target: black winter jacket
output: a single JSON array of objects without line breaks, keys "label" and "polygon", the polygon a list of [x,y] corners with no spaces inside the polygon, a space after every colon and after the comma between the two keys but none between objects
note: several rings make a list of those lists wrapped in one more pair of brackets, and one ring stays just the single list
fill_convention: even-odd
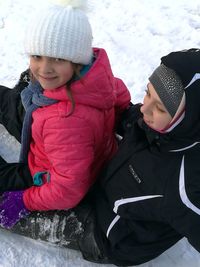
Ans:
[{"label": "black winter jacket", "polygon": [[120,266],[127,266],[140,264],[150,260],[159,255],[175,243],[181,238],[185,236],[194,248],[200,252],[200,163],[200,107],[198,94],[200,97],[200,83],[198,80],[193,86],[193,92],[186,91],[186,98],[188,101],[186,104],[185,117],[181,123],[168,134],[160,134],[147,127],[143,121],[139,109],[139,105],[134,106],[130,109],[131,119],[126,121],[127,127],[124,137],[121,143],[117,154],[111,161],[100,177],[101,188],[96,194],[96,207],[98,226],[96,237],[98,243],[113,263]]}]

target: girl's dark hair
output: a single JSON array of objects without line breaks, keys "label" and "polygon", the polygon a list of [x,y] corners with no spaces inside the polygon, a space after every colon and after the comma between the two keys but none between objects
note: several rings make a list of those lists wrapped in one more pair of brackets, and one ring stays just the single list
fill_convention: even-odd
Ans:
[{"label": "girl's dark hair", "polygon": [[[71,63],[73,68],[74,73],[73,74],[72,78],[66,83],[66,89],[67,95],[72,106],[70,112],[66,115],[69,116],[74,112],[75,107],[75,103],[72,93],[71,89],[71,85],[77,78],[80,79],[81,77],[80,70],[82,66],[82,65],[75,63]],[[29,73],[30,81],[35,82],[36,80],[32,73],[30,69],[29,68]]]}]

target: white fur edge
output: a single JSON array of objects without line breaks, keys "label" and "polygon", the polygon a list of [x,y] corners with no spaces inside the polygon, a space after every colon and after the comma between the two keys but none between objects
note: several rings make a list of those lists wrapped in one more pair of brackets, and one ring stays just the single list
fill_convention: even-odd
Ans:
[{"label": "white fur edge", "polygon": [[51,0],[49,1],[53,4],[64,6],[72,6],[73,8],[86,9],[87,9],[87,0]]}]

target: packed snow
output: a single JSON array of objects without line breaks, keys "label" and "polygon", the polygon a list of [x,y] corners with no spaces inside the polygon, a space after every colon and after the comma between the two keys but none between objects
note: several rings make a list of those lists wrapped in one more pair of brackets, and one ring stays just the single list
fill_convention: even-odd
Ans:
[{"label": "packed snow", "polygon": [[[195,47],[200,47],[200,0],[170,0],[166,1],[162,0],[100,0],[102,1],[89,0],[88,14],[93,30],[93,46],[105,48],[109,56],[114,75],[122,78],[130,90],[132,97],[132,102],[141,102],[148,78],[151,73],[160,62],[160,57],[172,51],[185,49]],[[23,40],[24,32],[29,16],[33,15],[35,11],[44,8],[50,4],[43,0],[36,0],[32,1],[22,0],[0,0],[0,84],[11,87],[13,87],[17,81],[21,72],[28,67],[28,59],[23,51]],[[60,248],[50,244],[33,240],[10,233],[4,230],[0,230],[0,267],[61,267],[91,267],[100,266],[105,267],[111,265],[103,265],[91,263],[83,260],[80,253],[69,249]],[[190,246],[186,239],[182,239],[181,241],[157,258],[147,263],[140,265],[140,267],[200,267],[200,256],[198,252]],[[0,155],[10,162],[17,161],[20,147],[16,140],[5,131],[4,127],[0,125]]]}]

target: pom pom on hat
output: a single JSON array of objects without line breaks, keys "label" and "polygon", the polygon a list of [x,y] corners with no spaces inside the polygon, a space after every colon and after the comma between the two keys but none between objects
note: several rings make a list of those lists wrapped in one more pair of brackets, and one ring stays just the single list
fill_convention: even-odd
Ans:
[{"label": "pom pom on hat", "polygon": [[72,6],[73,8],[86,9],[87,5],[87,0],[50,0],[51,3],[64,6]]},{"label": "pom pom on hat", "polygon": [[92,58],[92,30],[87,17],[83,10],[86,6],[87,1],[69,0],[58,0],[53,2],[55,4],[41,11],[31,19],[31,22],[28,27],[25,37],[25,52],[29,55],[37,55],[65,59],[75,63],[86,65],[90,63]]}]

